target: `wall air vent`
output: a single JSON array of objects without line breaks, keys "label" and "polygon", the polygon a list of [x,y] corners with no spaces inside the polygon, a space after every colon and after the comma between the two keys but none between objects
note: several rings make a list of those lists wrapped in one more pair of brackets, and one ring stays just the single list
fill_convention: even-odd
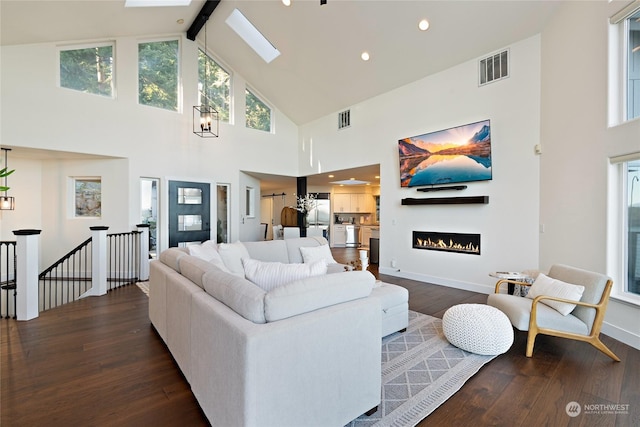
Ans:
[{"label": "wall air vent", "polygon": [[509,59],[510,56],[508,48],[506,50],[496,53],[484,58],[479,61],[479,85],[481,86],[500,80],[507,78],[509,75],[510,70]]},{"label": "wall air vent", "polygon": [[340,112],[338,115],[338,130],[343,129],[349,127],[350,127],[350,110],[345,110],[347,111]]}]

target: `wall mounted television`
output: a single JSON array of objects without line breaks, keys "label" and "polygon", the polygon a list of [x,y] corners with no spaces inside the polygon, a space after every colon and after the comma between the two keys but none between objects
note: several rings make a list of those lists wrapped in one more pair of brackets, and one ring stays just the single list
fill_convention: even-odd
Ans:
[{"label": "wall mounted television", "polygon": [[401,139],[398,142],[401,187],[412,187],[441,185],[492,180],[491,135],[490,119],[447,129]]}]

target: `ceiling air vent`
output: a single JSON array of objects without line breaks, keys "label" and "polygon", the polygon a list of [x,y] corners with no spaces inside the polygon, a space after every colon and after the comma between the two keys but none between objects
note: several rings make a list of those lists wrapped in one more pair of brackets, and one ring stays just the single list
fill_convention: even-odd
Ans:
[{"label": "ceiling air vent", "polygon": [[509,75],[509,51],[507,48],[506,50],[493,54],[479,61],[479,84],[480,86],[507,78]]},{"label": "ceiling air vent", "polygon": [[350,127],[350,110],[345,110],[347,111],[340,112],[338,115],[338,130],[343,129],[349,127]]}]

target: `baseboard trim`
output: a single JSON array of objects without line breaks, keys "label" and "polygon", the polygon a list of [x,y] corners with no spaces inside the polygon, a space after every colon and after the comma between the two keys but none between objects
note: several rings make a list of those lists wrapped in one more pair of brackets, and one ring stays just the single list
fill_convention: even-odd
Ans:
[{"label": "baseboard trim", "polygon": [[623,329],[619,327],[603,321],[601,333],[619,341],[636,349],[640,350],[640,336],[636,335],[629,331]]},{"label": "baseboard trim", "polygon": [[409,279],[432,284],[450,287],[452,288],[471,291],[479,293],[488,294],[493,292],[494,286],[485,285],[469,282],[460,281],[412,272],[407,272],[392,268],[384,267],[379,267],[379,273],[397,277]]}]

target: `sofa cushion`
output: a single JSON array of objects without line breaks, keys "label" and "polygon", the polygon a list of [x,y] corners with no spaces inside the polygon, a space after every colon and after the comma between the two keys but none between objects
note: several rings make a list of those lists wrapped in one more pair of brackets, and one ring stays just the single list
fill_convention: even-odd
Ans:
[{"label": "sofa cushion", "polygon": [[369,271],[355,271],[328,275],[316,276],[282,285],[266,293],[264,300],[265,318],[267,322],[272,322],[340,303],[366,297],[371,293],[376,278]]},{"label": "sofa cushion", "polygon": [[216,264],[204,260],[193,256],[187,256],[180,258],[179,263],[181,274],[203,289],[203,283],[202,278],[205,273],[215,268]]},{"label": "sofa cushion", "polygon": [[[327,267],[327,274],[339,273],[352,270],[351,266],[347,266],[343,264],[335,263],[333,264],[328,264]],[[344,268],[347,267],[347,269]]]},{"label": "sofa cushion", "polygon": [[240,242],[235,243],[223,243],[218,246],[218,251],[226,267],[230,273],[240,277],[244,277],[244,268],[242,262],[242,258],[251,258],[245,246]]},{"label": "sofa cushion", "polygon": [[245,278],[263,289],[267,292],[279,286],[298,280],[314,276],[323,275],[327,273],[327,263],[322,259],[310,264],[289,264],[278,262],[268,262],[246,258],[243,261]]},{"label": "sofa cushion", "polygon": [[335,264],[336,262],[332,255],[330,248],[328,244],[323,245],[312,247],[300,247],[299,251],[300,250],[304,263],[311,263],[315,262],[319,260],[325,260],[327,264]]},{"label": "sofa cushion", "polygon": [[284,240],[273,240],[269,241],[242,242],[247,250],[250,258],[263,261],[287,263],[289,262],[289,257],[287,251],[287,246]]},{"label": "sofa cushion", "polygon": [[265,291],[249,281],[236,275],[224,271],[214,266],[212,269],[205,273],[202,279],[203,285],[206,292],[244,318],[255,323],[266,323],[264,307],[264,301]]},{"label": "sofa cushion", "polygon": [[328,244],[327,240],[322,237],[318,236],[319,237],[308,237],[289,239],[285,239],[284,241],[287,246],[288,258],[288,263],[303,263],[303,259],[300,250],[301,247],[314,247],[318,246],[322,244]]},{"label": "sofa cushion", "polygon": [[[575,301],[579,301],[585,289],[583,285],[576,285],[564,282],[560,280],[548,277],[544,274],[540,273],[534,282],[526,296],[528,298],[535,299],[535,297],[543,295],[561,298]],[[555,309],[563,315],[567,315],[577,306],[573,304],[556,301],[546,299],[542,299],[540,302]]]},{"label": "sofa cushion", "polygon": [[179,259],[189,254],[186,249],[182,248],[173,247],[161,252],[159,257],[160,261],[174,270],[180,273]]},{"label": "sofa cushion", "polygon": [[218,245],[210,240],[206,241],[199,245],[192,245],[186,246],[189,254],[203,260],[214,264],[224,270],[228,270],[227,269],[218,251]]}]

